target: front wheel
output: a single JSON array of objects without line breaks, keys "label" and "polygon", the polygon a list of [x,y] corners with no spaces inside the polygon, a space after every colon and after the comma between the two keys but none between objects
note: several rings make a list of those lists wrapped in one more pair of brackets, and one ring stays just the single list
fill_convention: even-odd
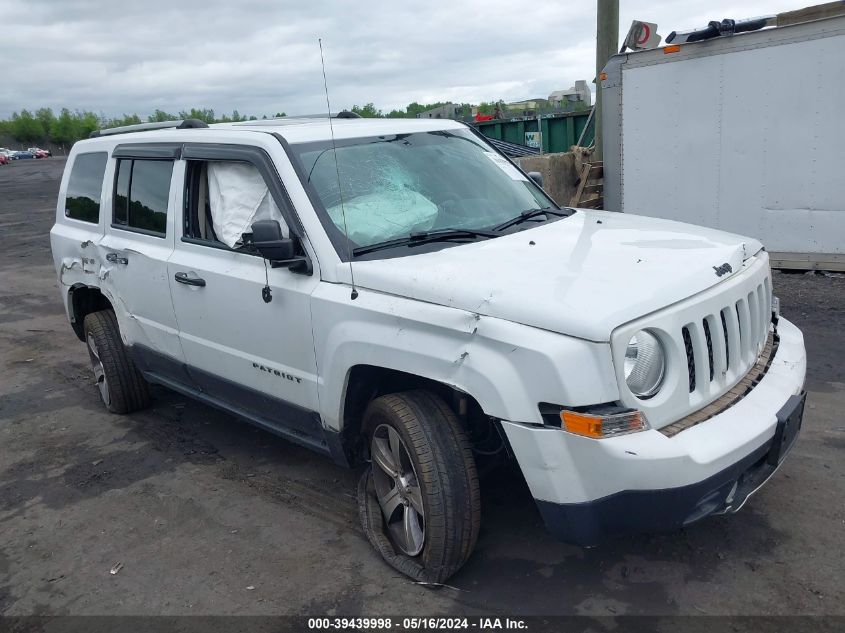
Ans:
[{"label": "front wheel", "polygon": [[364,416],[364,430],[367,436],[372,465],[362,481],[359,497],[362,521],[367,536],[389,563],[402,572],[424,581],[442,583],[467,561],[476,543],[480,522],[480,489],[470,443],[453,412],[441,398],[427,391],[411,391],[379,397],[371,402]]}]

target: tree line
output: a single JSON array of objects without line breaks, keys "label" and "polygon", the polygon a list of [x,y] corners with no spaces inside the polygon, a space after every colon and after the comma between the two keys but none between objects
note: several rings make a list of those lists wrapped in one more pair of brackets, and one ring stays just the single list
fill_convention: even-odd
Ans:
[{"label": "tree line", "polygon": [[[60,145],[71,145],[76,141],[90,136],[92,131],[146,122],[158,122],[194,118],[210,123],[256,120],[260,117],[241,115],[236,109],[229,115],[216,116],[214,110],[208,108],[184,110],[174,114],[158,109],[144,119],[136,114],[125,114],[121,117],[109,117],[89,111],[73,111],[64,107],[57,116],[51,108],[40,108],[34,111],[24,109],[13,113],[9,119],[0,121],[0,133],[8,133],[17,141],[25,143],[51,142]],[[286,116],[284,112],[277,112],[273,116],[277,118]],[[260,118],[267,119],[267,114]]]},{"label": "tree line", "polygon": [[420,113],[447,105],[456,105],[456,116],[463,118],[472,117],[474,109],[478,114],[493,115],[498,107],[503,112],[507,107],[502,99],[497,101],[483,102],[477,105],[468,103],[454,104],[450,102],[438,102],[426,104],[415,102],[410,103],[405,109],[395,109],[385,112],[378,108],[371,102],[362,106],[354,105],[350,110],[365,118],[416,118]]},{"label": "tree line", "polygon": [[[526,114],[525,108],[517,104],[509,105],[503,99],[491,101],[484,101],[478,104],[464,103],[440,102],[425,104],[413,102],[403,109],[385,112],[378,108],[371,102],[361,106],[354,104],[350,110],[366,118],[413,118],[426,111],[448,105],[455,105],[455,118],[466,120],[478,114],[483,115],[492,115],[505,117],[514,116],[522,116]],[[555,112],[568,111],[579,112],[588,110],[589,106],[582,102],[576,102],[564,104],[554,104],[546,99],[529,99],[537,105],[530,113],[538,111],[547,112]]]},{"label": "tree line", "polygon": [[[51,142],[55,144],[69,146],[78,140],[89,137],[92,131],[146,122],[159,122],[192,118],[201,120],[207,123],[232,122],[284,117],[286,112],[277,112],[272,116],[241,115],[238,110],[219,116],[210,108],[197,108],[171,113],[158,109],[144,119],[136,114],[125,114],[120,117],[109,117],[89,111],[71,110],[64,107],[57,115],[51,108],[43,107],[32,111],[25,109],[13,113],[9,119],[0,120],[0,134],[6,133],[20,143]],[[393,109],[385,113],[371,102],[362,106],[354,105],[349,109],[365,118],[414,118],[422,112],[449,104],[445,102],[422,104],[413,101],[404,109]],[[471,117],[474,107],[479,114],[494,114],[497,108],[504,108],[504,101],[483,102],[477,106],[466,103],[458,105],[458,117]]]}]

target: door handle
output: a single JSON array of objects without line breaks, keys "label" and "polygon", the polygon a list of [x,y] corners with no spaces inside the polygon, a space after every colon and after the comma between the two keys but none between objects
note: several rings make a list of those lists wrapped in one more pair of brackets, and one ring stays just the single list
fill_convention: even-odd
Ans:
[{"label": "door handle", "polygon": [[205,287],[206,283],[204,279],[195,277],[188,277],[188,274],[184,272],[177,272],[174,277],[176,282],[192,286]]},{"label": "door handle", "polygon": [[128,265],[128,258],[120,256],[116,253],[108,253],[106,256],[106,261],[117,264]]}]

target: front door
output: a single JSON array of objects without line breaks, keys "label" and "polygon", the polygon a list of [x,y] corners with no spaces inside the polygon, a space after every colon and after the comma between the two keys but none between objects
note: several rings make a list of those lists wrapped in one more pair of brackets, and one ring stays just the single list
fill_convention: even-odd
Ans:
[{"label": "front door", "polygon": [[[264,184],[270,175],[249,161],[249,152],[238,154],[239,161],[221,160],[218,146],[214,160],[185,160],[185,187],[180,234],[168,265],[168,276],[180,330],[180,337],[191,375],[206,397],[228,404],[267,426],[315,439],[320,437],[317,394],[317,374],[310,314],[310,298],[319,278],[295,273],[285,268],[272,268],[259,256],[243,250],[240,241],[241,232],[248,229],[249,219],[277,219],[287,235],[287,227],[272,193]],[[270,302],[266,302],[265,286],[270,287]]]}]

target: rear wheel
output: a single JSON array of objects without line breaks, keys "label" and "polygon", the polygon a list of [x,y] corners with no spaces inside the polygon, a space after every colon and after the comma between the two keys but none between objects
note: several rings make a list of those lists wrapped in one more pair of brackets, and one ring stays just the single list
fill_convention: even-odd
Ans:
[{"label": "rear wheel", "polygon": [[109,411],[121,414],[129,413],[148,407],[150,400],[148,385],[129,357],[120,337],[119,329],[115,315],[110,309],[91,313],[86,316],[83,323],[86,342],[95,379],[101,398]]},{"label": "rear wheel", "polygon": [[[442,583],[466,562],[475,546],[480,524],[480,495],[478,479],[469,441],[453,412],[441,398],[427,391],[410,391],[376,398],[368,407],[364,419],[364,429],[367,435],[372,463],[366,495],[360,496],[362,521],[370,539],[388,562],[401,571],[421,580]],[[379,508],[381,521],[374,521],[368,507]],[[375,525],[382,527],[382,538],[372,534]],[[392,547],[385,547],[384,535]]]}]

